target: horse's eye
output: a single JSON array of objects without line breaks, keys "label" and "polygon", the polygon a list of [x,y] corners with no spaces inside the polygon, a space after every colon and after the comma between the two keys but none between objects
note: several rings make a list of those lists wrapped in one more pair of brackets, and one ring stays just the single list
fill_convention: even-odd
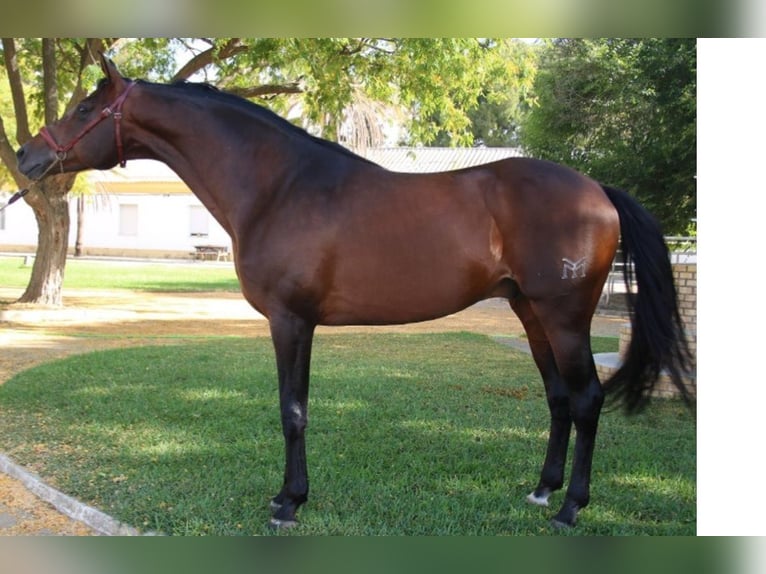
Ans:
[{"label": "horse's eye", "polygon": [[85,104],[79,104],[77,108],[77,110],[78,114],[83,115],[87,114],[90,110],[89,106]]}]

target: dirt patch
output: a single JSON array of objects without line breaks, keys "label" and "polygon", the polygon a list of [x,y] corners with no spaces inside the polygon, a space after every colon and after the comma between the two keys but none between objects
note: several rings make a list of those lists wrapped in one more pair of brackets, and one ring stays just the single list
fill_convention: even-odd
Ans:
[{"label": "dirt patch", "polygon": [[54,535],[77,536],[86,536],[97,534],[80,522],[71,519],[63,515],[52,506],[42,501],[26,489],[20,482],[0,473],[0,535],[5,536]]}]

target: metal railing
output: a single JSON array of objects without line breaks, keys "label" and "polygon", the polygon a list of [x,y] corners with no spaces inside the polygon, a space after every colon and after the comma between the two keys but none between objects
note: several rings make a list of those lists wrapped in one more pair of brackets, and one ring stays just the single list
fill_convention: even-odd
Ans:
[{"label": "metal railing", "polygon": [[696,262],[697,248],[697,237],[670,236],[666,236],[665,240],[670,252],[671,263],[687,263]]},{"label": "metal railing", "polygon": [[[684,263],[696,263],[697,251],[697,237],[673,236],[666,236],[665,241],[668,246],[671,264]],[[615,257],[601,296],[601,303],[608,305],[611,296],[617,292],[621,292],[625,289],[624,284],[624,270],[625,264],[622,251],[618,249]],[[636,286],[634,283],[630,290],[635,291]]]}]

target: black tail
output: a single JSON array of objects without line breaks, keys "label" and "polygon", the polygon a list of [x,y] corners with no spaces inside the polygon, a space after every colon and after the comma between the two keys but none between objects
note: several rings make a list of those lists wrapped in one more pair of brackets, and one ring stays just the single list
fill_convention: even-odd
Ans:
[{"label": "black tail", "polygon": [[[604,385],[605,391],[618,401],[622,401],[628,412],[637,412],[645,406],[657,380],[663,371],[668,374],[684,399],[689,403],[694,394],[684,381],[682,375],[689,371],[692,361],[678,308],[676,292],[668,250],[659,224],[638,202],[625,192],[602,186],[618,212],[620,221],[622,248],[625,259],[625,280],[628,287],[628,302],[632,331],[631,340],[622,365]],[[631,293],[632,277],[631,261],[635,270],[637,293]]]}]

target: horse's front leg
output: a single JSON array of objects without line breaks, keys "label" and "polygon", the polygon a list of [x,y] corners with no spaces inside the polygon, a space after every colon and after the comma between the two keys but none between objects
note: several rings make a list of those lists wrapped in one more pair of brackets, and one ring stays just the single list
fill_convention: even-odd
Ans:
[{"label": "horse's front leg", "polygon": [[296,510],[307,500],[309,488],[307,469],[304,432],[307,425],[308,413],[309,374],[312,342],[315,325],[291,313],[282,313],[271,317],[270,324],[272,339],[275,348],[279,383],[279,392],[282,427],[285,441],[285,461],[284,482],[280,493],[270,501],[273,516],[269,524],[275,528],[293,527],[297,522]]}]

